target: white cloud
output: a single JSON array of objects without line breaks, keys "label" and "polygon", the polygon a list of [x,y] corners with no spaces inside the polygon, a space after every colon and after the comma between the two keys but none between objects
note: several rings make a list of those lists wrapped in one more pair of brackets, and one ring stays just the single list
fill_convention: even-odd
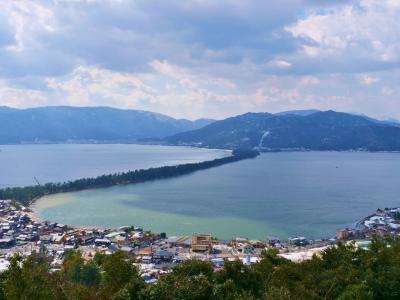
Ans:
[{"label": "white cloud", "polygon": [[121,72],[116,72],[105,69],[95,67],[79,66],[66,78],[46,78],[47,86],[66,100],[71,105],[93,105],[106,104],[124,107],[132,107],[144,100],[151,102],[153,99],[154,90],[145,83],[144,76]]},{"label": "white cloud", "polygon": [[292,65],[292,63],[283,59],[276,59],[269,61],[267,65],[279,68],[285,68],[283,69],[290,68]]},{"label": "white cloud", "polygon": [[24,89],[9,86],[6,82],[0,80],[0,105],[4,106],[17,107],[25,107],[45,105],[48,104],[48,99],[45,93],[39,90],[29,89],[24,88]]},{"label": "white cloud", "polygon": [[164,61],[154,60],[149,63],[149,64],[154,70],[160,74],[168,76],[177,80],[184,88],[191,89],[199,88],[200,86],[204,86],[213,85],[222,88],[231,89],[235,89],[236,87],[235,83],[225,78],[220,78],[207,75],[196,74],[189,70],[185,68],[172,64],[165,60]]},{"label": "white cloud", "polygon": [[300,78],[299,83],[299,84],[304,86],[311,85],[315,85],[319,83],[320,82],[318,78],[314,76],[304,76]]},{"label": "white cloud", "polygon": [[[219,103],[233,102],[238,99],[236,94],[226,94],[225,90],[235,90],[235,84],[223,78],[217,78],[194,74],[185,68],[163,61],[152,61],[150,64],[153,69],[152,73],[137,73],[119,72],[97,67],[79,66],[66,77],[50,77],[45,80],[52,94],[56,94],[60,101],[67,104],[80,106],[109,105],[118,107],[151,110],[165,113],[177,117],[197,118],[206,116],[216,112],[209,111],[211,107]],[[218,92],[221,88],[224,92]]]},{"label": "white cloud", "polygon": [[27,0],[25,1],[2,1],[2,7],[3,13],[8,16],[8,22],[13,31],[15,43],[12,45],[8,46],[8,50],[20,52],[28,46],[39,46],[34,39],[34,34],[41,31],[54,32],[55,30],[55,20],[52,12],[49,8],[34,1]]},{"label": "white cloud", "polygon": [[226,0],[219,2],[210,0],[164,1],[121,1],[115,0],[49,1],[1,1],[0,20],[0,104],[22,107],[44,105],[102,105],[149,110],[186,118],[209,117],[220,118],[249,111],[275,111],[306,108],[332,109],[363,112],[371,115],[400,114],[400,92],[397,87],[400,76],[400,0],[301,1],[286,0],[262,3],[254,0],[246,2]]},{"label": "white cloud", "polygon": [[318,11],[311,12],[304,18],[300,20],[293,25],[286,27],[286,30],[291,33],[294,37],[303,39],[303,49],[306,54],[310,56],[339,54],[348,55],[371,56],[375,59],[385,62],[399,61],[400,41],[400,17],[400,8],[399,1],[391,0],[363,0],[357,5],[355,2],[351,5],[340,6],[326,10],[322,12]]},{"label": "white cloud", "polygon": [[378,77],[370,75],[371,74],[357,74],[356,76],[362,84],[368,85],[379,82],[380,79]]}]

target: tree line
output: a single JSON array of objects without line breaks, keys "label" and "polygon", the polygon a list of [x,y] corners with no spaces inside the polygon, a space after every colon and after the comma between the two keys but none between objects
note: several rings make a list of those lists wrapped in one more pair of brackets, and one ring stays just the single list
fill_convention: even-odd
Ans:
[{"label": "tree line", "polygon": [[259,152],[254,150],[243,150],[239,149],[233,151],[231,156],[216,159],[197,163],[191,163],[172,166],[167,166],[145,169],[131,171],[99,176],[94,178],[86,178],[60,183],[48,183],[40,185],[21,187],[12,187],[0,189],[0,199],[10,199],[18,201],[24,205],[28,205],[33,200],[41,197],[47,195],[58,193],[77,191],[88,189],[99,188],[125,184],[131,184],[149,181],[174,177],[191,173],[197,171],[219,166],[249,158],[253,158],[259,155]]},{"label": "tree line", "polygon": [[275,250],[264,251],[259,262],[249,266],[244,265],[240,260],[231,262],[227,261],[222,269],[215,271],[210,261],[188,260],[174,267],[172,272],[162,275],[155,284],[147,284],[135,265],[135,257],[119,252],[110,255],[98,254],[86,261],[79,252],[71,252],[65,257],[61,270],[55,271],[51,269],[51,264],[47,257],[42,254],[34,254],[28,257],[15,256],[11,261],[9,269],[0,274],[0,299],[27,299],[32,300],[41,299],[56,300],[69,299],[158,300],[186,299],[190,300],[257,299],[274,300],[305,299],[367,299],[400,299],[400,239],[374,240],[368,250],[360,249],[352,245],[341,244],[326,249],[321,256],[315,256],[309,260],[298,263],[294,263],[278,256]]}]

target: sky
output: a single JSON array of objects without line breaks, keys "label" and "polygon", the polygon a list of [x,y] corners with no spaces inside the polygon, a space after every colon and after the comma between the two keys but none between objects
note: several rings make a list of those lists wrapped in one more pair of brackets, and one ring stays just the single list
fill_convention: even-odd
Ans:
[{"label": "sky", "polygon": [[366,114],[381,119],[400,118],[400,0],[271,0],[267,1],[257,0],[97,0],[1,0],[0,5],[0,105],[21,108],[55,105],[90,106],[107,106],[154,111],[178,118],[223,118],[248,112],[274,112],[298,109],[310,109],[333,110]]}]

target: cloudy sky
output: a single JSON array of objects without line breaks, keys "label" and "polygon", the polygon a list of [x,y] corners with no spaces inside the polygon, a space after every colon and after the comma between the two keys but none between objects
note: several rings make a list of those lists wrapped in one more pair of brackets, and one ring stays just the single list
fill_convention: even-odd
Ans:
[{"label": "cloudy sky", "polygon": [[108,106],[156,111],[176,117],[193,119],[202,117],[221,118],[250,111],[277,111],[314,108],[363,113],[380,118],[400,118],[400,0],[278,0],[274,1],[248,0],[130,0],[47,0],[1,0],[0,5],[0,105],[22,108],[49,105]]}]

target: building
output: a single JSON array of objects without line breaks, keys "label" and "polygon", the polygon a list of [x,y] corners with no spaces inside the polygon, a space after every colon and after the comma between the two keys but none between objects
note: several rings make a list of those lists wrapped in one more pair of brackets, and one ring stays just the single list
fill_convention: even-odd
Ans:
[{"label": "building", "polygon": [[0,248],[9,248],[15,245],[15,239],[11,237],[7,237],[9,238],[4,238],[0,239]]},{"label": "building", "polygon": [[191,249],[193,251],[202,251],[200,252],[210,251],[212,247],[212,243],[211,236],[210,234],[195,234],[192,236],[192,240]]},{"label": "building", "polygon": [[339,240],[345,240],[352,236],[352,231],[351,231],[347,229],[341,229],[336,231],[336,238]]},{"label": "building", "polygon": [[291,237],[287,239],[289,240],[288,241],[289,245],[297,247],[303,247],[309,245],[309,241],[304,237]]},{"label": "building", "polygon": [[184,236],[180,237],[176,243],[176,246],[186,248],[190,248],[192,244],[192,237],[191,237]]},{"label": "building", "polygon": [[149,256],[152,257],[153,253],[152,248],[150,247],[143,247],[138,250],[137,255],[141,257],[145,256]]},{"label": "building", "polygon": [[154,253],[153,258],[157,260],[168,261],[172,260],[172,259],[174,255],[172,252],[164,250],[159,249]]},{"label": "building", "polygon": [[94,243],[94,236],[90,235],[86,235],[88,236],[82,236],[79,238],[81,246],[82,245],[88,245]]},{"label": "building", "polygon": [[98,238],[100,239],[95,239],[94,243],[95,243],[96,246],[109,246],[111,245],[111,241],[110,240],[105,238],[103,239],[102,239]]}]

